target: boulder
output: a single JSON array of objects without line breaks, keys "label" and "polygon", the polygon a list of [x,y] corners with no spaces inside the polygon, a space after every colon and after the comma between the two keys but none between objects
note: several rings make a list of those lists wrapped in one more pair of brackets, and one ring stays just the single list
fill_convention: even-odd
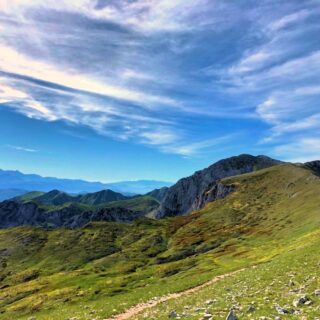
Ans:
[{"label": "boulder", "polygon": [[236,315],[234,310],[231,310],[228,315],[226,319],[227,320],[238,320],[238,319]]}]

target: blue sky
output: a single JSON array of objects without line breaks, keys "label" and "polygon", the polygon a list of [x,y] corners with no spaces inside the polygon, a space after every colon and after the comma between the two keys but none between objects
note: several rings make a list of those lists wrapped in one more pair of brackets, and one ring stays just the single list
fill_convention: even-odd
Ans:
[{"label": "blue sky", "polygon": [[218,0],[97,0],[58,1],[48,0],[0,0],[0,167],[53,176],[105,181],[148,179],[174,181],[222,158],[241,153],[264,154],[287,161],[305,161],[320,158],[320,22],[320,1]]}]

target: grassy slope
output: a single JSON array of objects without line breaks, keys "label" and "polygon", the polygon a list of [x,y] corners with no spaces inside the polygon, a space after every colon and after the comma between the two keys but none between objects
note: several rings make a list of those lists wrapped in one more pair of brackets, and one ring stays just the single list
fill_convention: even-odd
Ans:
[{"label": "grassy slope", "polygon": [[[226,198],[209,204],[202,210],[189,216],[153,222],[146,220],[129,225],[122,225],[110,223],[95,223],[81,230],[56,230],[48,232],[38,229],[21,228],[0,231],[0,254],[2,261],[2,270],[0,274],[7,276],[0,283],[0,308],[4,313],[0,314],[0,319],[25,319],[33,313],[39,319],[64,319],[69,316],[76,316],[83,320],[92,317],[99,319],[120,311],[131,305],[149,298],[184,289],[208,280],[213,276],[256,263],[263,262],[287,255],[288,248],[294,244],[303,244],[320,226],[320,179],[307,170],[290,165],[281,165],[251,174],[230,178],[223,181],[227,184],[232,183],[237,185],[237,191]],[[89,312],[94,312],[94,316],[90,316]]]},{"label": "grassy slope", "polygon": [[139,196],[141,197],[130,198],[130,199],[114,201],[103,204],[96,205],[92,205],[79,203],[67,203],[63,205],[59,206],[41,206],[43,207],[50,208],[50,210],[55,210],[58,208],[69,207],[67,206],[73,205],[78,207],[82,209],[83,211],[88,210],[97,210],[103,208],[116,208],[120,207],[135,211],[143,211],[147,212],[155,208],[159,205],[158,201],[153,198],[149,196]]},{"label": "grassy slope", "polygon": [[41,196],[45,194],[44,192],[37,191],[33,191],[29,192],[15,198],[21,201],[24,201],[25,202],[33,200],[33,199]]},{"label": "grassy slope", "polygon": [[112,208],[119,207],[123,207],[131,210],[138,211],[145,211],[147,212],[159,206],[159,202],[155,199],[150,196],[141,196],[137,197],[131,198],[130,199],[111,202],[104,205],[104,207],[108,207]]},{"label": "grassy slope", "polygon": [[[269,319],[274,319],[279,316],[283,319],[318,319],[320,312],[320,297],[315,295],[315,290],[320,288],[319,270],[320,256],[319,252],[320,242],[320,231],[309,234],[292,242],[284,253],[271,259],[267,262],[260,264],[255,268],[249,268],[229,278],[224,279],[193,294],[161,304],[132,318],[133,320],[152,319],[168,319],[168,314],[173,310],[185,319],[196,320],[200,319],[206,311],[212,315],[214,319],[225,319],[231,308],[236,307],[236,315],[241,319],[261,319],[265,317]],[[293,307],[293,301],[306,294],[313,302],[310,306]],[[280,315],[274,306],[295,310],[296,314]],[[254,306],[254,311],[248,312],[250,305]],[[214,300],[213,304],[208,304],[208,300]]]},{"label": "grassy slope", "polygon": [[[73,206],[78,208],[80,212],[85,211],[91,211],[98,210],[102,208],[119,208],[117,207],[125,208],[130,210],[137,211],[148,212],[159,206],[159,202],[155,199],[149,196],[140,196],[128,199],[115,201],[97,205],[92,205],[80,203],[67,203],[60,205],[53,205],[39,204],[39,208],[40,207],[47,211],[54,211],[69,207],[69,206]],[[29,194],[26,194],[24,199],[19,198],[25,202],[34,201],[35,196],[31,195],[37,192],[33,192]]]}]

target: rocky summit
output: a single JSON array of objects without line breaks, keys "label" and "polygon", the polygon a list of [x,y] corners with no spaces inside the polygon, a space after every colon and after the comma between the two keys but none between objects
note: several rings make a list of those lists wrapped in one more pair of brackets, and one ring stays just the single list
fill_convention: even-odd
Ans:
[{"label": "rocky summit", "polygon": [[207,203],[224,197],[234,190],[234,186],[226,186],[219,183],[220,180],[227,177],[248,173],[261,169],[270,167],[281,163],[280,161],[264,156],[254,156],[245,154],[239,156],[233,157],[219,161],[205,169],[196,172],[191,176],[180,180],[174,185],[168,189],[159,209],[154,214],[156,218],[161,218],[167,216],[174,216],[187,214],[193,211],[201,209]]}]

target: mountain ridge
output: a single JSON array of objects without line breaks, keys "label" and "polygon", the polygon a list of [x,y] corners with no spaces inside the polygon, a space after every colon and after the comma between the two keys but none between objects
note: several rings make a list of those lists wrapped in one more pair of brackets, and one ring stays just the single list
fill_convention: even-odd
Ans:
[{"label": "mountain ridge", "polygon": [[[26,198],[26,201],[33,201],[43,205],[63,205],[69,203],[75,203],[91,205],[98,205],[115,201],[130,199],[120,193],[116,192],[109,189],[105,189],[97,192],[83,194],[81,195],[71,195],[65,192],[56,189],[48,192],[38,195],[34,192],[28,193],[10,200],[25,201],[22,199]],[[34,194],[36,196],[27,196]]]},{"label": "mountain ridge", "polygon": [[[128,222],[140,217],[145,216],[158,219],[189,214],[194,211],[200,210],[209,203],[226,197],[237,190],[237,185],[223,183],[224,179],[235,176],[251,173],[274,166],[280,165],[285,163],[265,156],[255,156],[244,154],[221,160],[202,170],[197,171],[192,175],[180,180],[171,187],[165,187],[151,191],[144,196],[127,197],[111,190],[103,190],[98,192],[81,195],[72,195],[56,190],[52,190],[47,193],[34,192],[12,200],[22,202],[19,206],[9,202],[0,203],[0,215],[2,220],[8,222],[0,224],[0,227],[19,226],[14,220],[21,221],[22,225],[35,225],[39,222],[41,226],[51,225],[56,228],[63,226],[68,227],[82,227],[83,223],[75,222],[77,216],[87,216],[86,223],[97,220],[107,221]],[[320,161],[297,165],[312,171],[316,176]],[[71,214],[73,221],[68,218]],[[7,220],[7,216],[12,219]]]}]

